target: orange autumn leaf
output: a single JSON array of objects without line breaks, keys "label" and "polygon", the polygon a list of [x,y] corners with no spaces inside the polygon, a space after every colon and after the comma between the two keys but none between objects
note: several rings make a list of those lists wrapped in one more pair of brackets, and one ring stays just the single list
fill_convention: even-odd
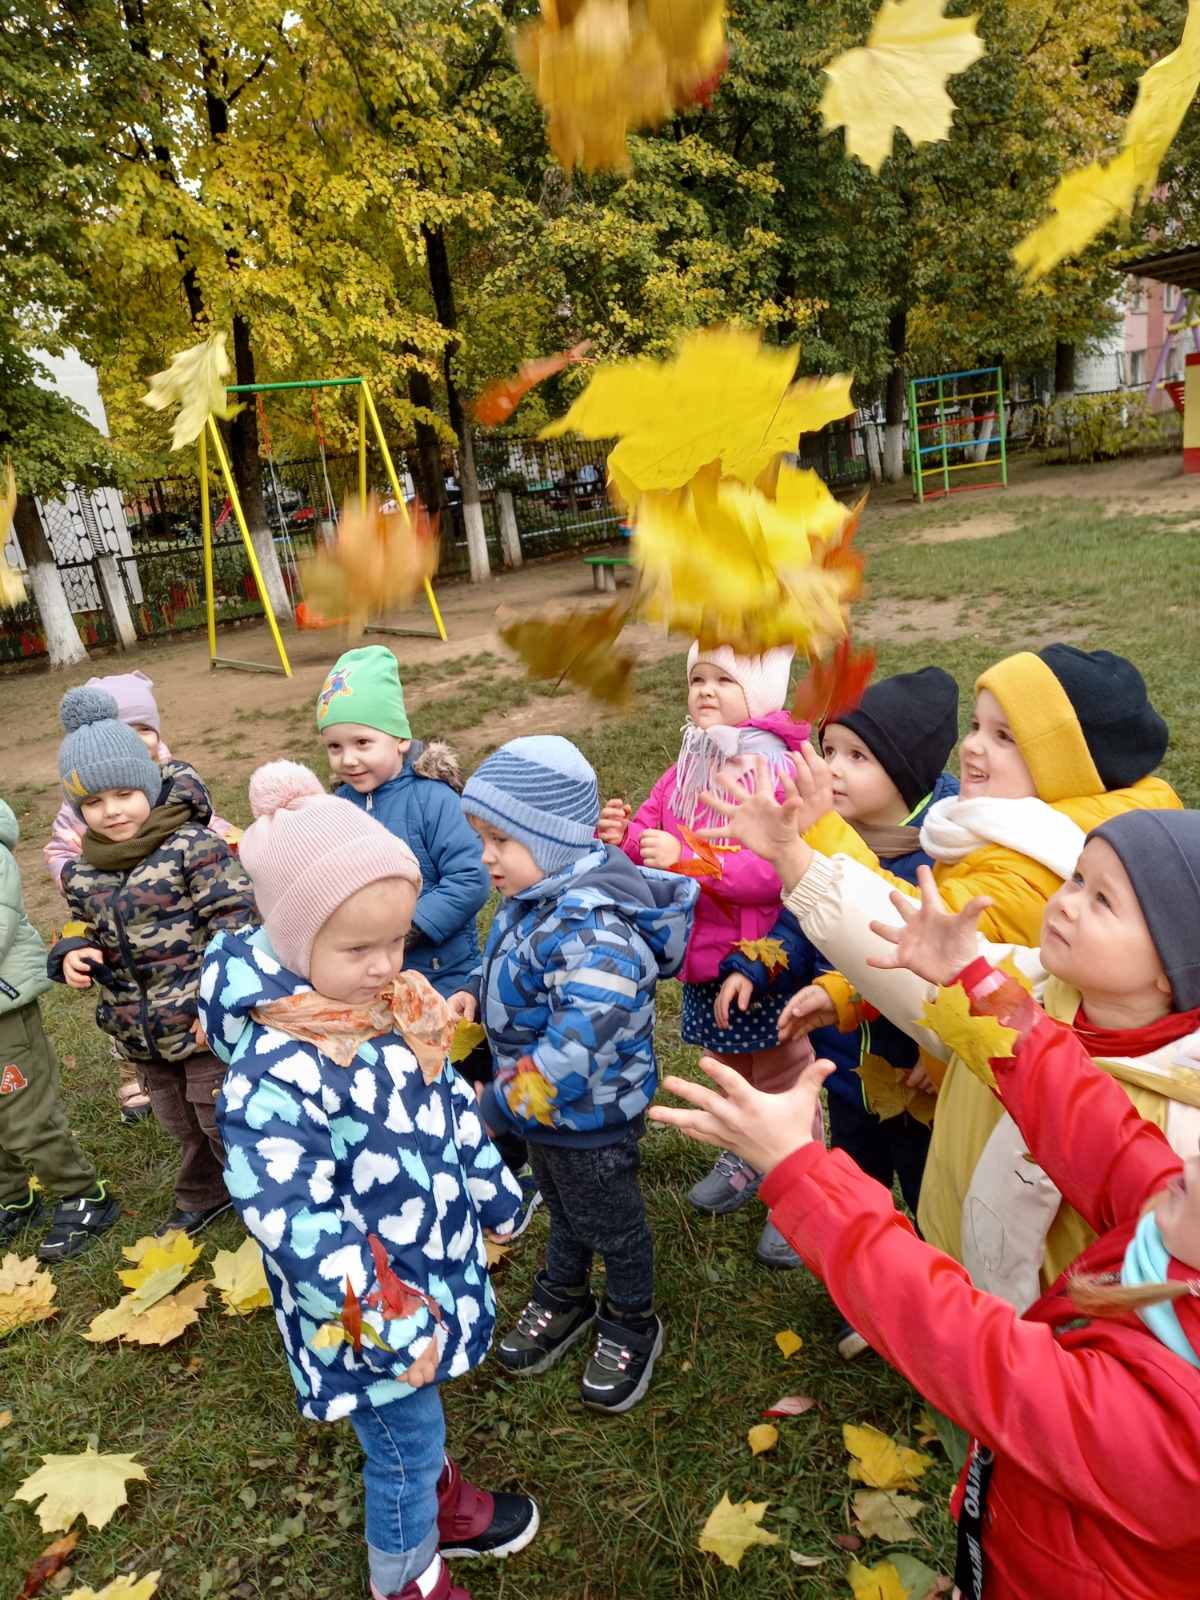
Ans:
[{"label": "orange autumn leaf", "polygon": [[825,544],[818,563],[826,571],[842,570],[852,577],[852,585],[844,597],[848,603],[861,596],[866,558],[864,554],[852,546],[868,496],[864,494],[853,507],[837,538]]},{"label": "orange autumn leaf", "polygon": [[635,660],[626,650],[616,648],[616,641],[629,615],[629,604],[624,600],[597,611],[584,607],[550,608],[518,617],[500,613],[498,635],[518,655],[530,678],[558,682],[566,680],[603,703],[617,705],[628,703]]},{"label": "orange autumn leaf", "polygon": [[476,399],[473,409],[477,420],[486,426],[499,426],[508,420],[527,393],[537,385],[583,358],[591,348],[592,340],[586,339],[573,346],[548,357],[531,360],[522,364],[517,373],[488,385]]},{"label": "orange autumn leaf", "polygon": [[835,719],[858,705],[874,671],[876,657],[873,651],[855,652],[848,636],[838,644],[830,657],[813,663],[807,676],[800,681],[794,699],[792,713],[795,720],[818,724]]},{"label": "orange autumn leaf", "polygon": [[364,505],[352,500],[342,511],[333,550],[322,550],[301,568],[305,595],[310,611],[323,618],[350,616],[352,629],[362,632],[369,614],[408,603],[436,573],[440,551],[436,518],[415,501],[411,516],[403,506],[385,513],[373,493]]},{"label": "orange autumn leaf", "polygon": [[545,1126],[553,1126],[552,1104],[556,1097],[556,1087],[547,1080],[528,1056],[519,1061],[514,1075],[509,1079],[507,1096],[510,1107],[516,1115],[530,1118]]},{"label": "orange autumn leaf", "polygon": [[341,1324],[347,1335],[356,1354],[361,1353],[362,1343],[362,1307],[353,1290],[349,1277],[345,1281],[344,1299],[340,1319]]},{"label": "orange autumn leaf", "polygon": [[670,870],[678,874],[697,879],[713,877],[720,878],[723,872],[717,848],[713,843],[704,839],[687,827],[680,825],[680,837],[687,848],[693,852],[692,857],[679,860]]},{"label": "orange autumn leaf", "polygon": [[442,1310],[437,1301],[400,1278],[391,1267],[386,1248],[376,1234],[367,1234],[379,1287],[367,1297],[367,1305],[381,1311],[386,1320],[404,1319],[414,1314],[421,1306],[425,1306],[437,1323],[443,1320]]},{"label": "orange autumn leaf", "polygon": [[55,1540],[42,1551],[26,1572],[17,1600],[29,1600],[40,1592],[50,1579],[61,1570],[70,1558],[80,1536],[78,1531],[72,1531]]}]

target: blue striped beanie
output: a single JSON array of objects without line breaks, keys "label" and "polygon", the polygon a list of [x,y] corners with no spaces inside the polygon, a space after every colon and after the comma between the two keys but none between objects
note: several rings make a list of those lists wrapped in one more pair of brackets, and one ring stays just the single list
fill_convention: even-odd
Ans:
[{"label": "blue striped beanie", "polygon": [[522,737],[506,744],[485,759],[466,784],[462,799],[463,811],[524,845],[547,876],[555,875],[596,847],[595,831],[600,810],[597,780],[593,769],[572,743],[556,735]]}]

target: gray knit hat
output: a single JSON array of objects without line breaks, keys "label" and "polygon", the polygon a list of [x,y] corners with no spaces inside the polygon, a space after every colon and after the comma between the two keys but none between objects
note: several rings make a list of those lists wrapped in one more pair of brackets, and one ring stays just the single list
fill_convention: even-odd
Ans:
[{"label": "gray knit hat", "polygon": [[106,789],[127,789],[143,791],[151,808],[156,804],[163,782],[161,770],[136,732],[120,720],[117,700],[108,692],[87,685],[67,691],[60,704],[60,718],[66,734],[59,751],[59,772],[67,801],[78,814],[83,800]]},{"label": "gray knit hat", "polygon": [[595,834],[600,809],[597,780],[593,769],[573,744],[560,736],[542,735],[514,739],[486,758],[466,784],[462,799],[462,810],[524,845],[547,876],[555,875],[598,846]]},{"label": "gray knit hat", "polygon": [[1104,839],[1118,856],[1129,877],[1172,990],[1173,1007],[1178,1013],[1200,1007],[1200,810],[1140,810],[1121,813],[1091,830],[1087,837]]}]

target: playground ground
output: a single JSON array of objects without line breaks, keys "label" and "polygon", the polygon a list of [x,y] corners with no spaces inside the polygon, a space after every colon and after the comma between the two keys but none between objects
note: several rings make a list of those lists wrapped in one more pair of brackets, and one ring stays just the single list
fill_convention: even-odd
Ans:
[{"label": "playground ground", "polygon": [[[578,1361],[521,1384],[491,1366],[445,1391],[453,1448],[486,1484],[529,1487],[543,1503],[544,1531],[529,1551],[503,1565],[462,1572],[477,1600],[603,1600],[847,1595],[850,1484],[840,1425],[868,1422],[913,1445],[921,1432],[921,1399],[871,1355],[847,1367],[830,1349],[837,1316],[807,1274],[769,1274],[751,1260],[762,1214],[700,1220],[682,1199],[706,1158],[672,1134],[656,1130],[645,1143],[645,1183],[659,1250],[660,1301],[669,1329],[667,1350],[648,1400],[627,1418],[592,1418],[577,1403]],[[268,1313],[230,1320],[209,1309],[179,1341],[162,1349],[87,1345],[79,1336],[97,1310],[117,1299],[118,1247],[153,1229],[170,1203],[171,1148],[155,1129],[117,1130],[109,1055],[84,997],[56,989],[43,1005],[61,1054],[73,1122],[127,1203],[116,1238],[57,1271],[60,1316],[4,1342],[0,1402],[14,1417],[0,1432],[0,1503],[46,1454],[79,1451],[92,1436],[103,1451],[134,1451],[150,1476],[105,1529],[83,1533],[75,1575],[98,1588],[118,1571],[159,1569],[164,1600],[334,1597],[366,1592],[355,1446],[348,1430],[301,1423]],[[1195,644],[1200,584],[1200,478],[1183,479],[1175,456],[1086,468],[1048,468],[1017,461],[1011,488],[916,507],[896,489],[874,496],[861,525],[870,590],[856,611],[856,636],[878,648],[880,674],[937,662],[958,677],[966,720],[974,676],[996,657],[1058,638],[1128,654],[1140,665],[1173,734],[1164,772],[1188,802],[1200,800]],[[397,651],[416,732],[449,737],[468,766],[488,749],[523,732],[564,731],[597,766],[603,791],[638,801],[674,756],[683,709],[681,645],[633,629],[642,660],[632,707],[619,715],[522,677],[495,635],[495,609],[589,599],[589,572],[575,556],[439,594],[451,641],[377,636]],[[57,698],[88,675],[139,667],[154,677],[169,745],[205,775],[221,812],[245,823],[245,780],[258,762],[283,754],[322,766],[311,719],[316,689],[342,641],[328,633],[289,636],[294,678],[210,671],[203,636],[93,662],[85,670],[4,678],[0,792],[17,810],[24,836],[19,852],[31,914],[49,936],[62,907],[41,867],[40,848],[56,806]],[[695,1549],[702,1521],[724,1493],[769,1503],[764,1523],[782,1542],[750,1553],[736,1574]],[[871,1563],[898,1549],[945,1574],[952,1546],[944,1508],[953,1473],[935,1445],[936,1466],[922,1480],[915,1536],[891,1547],[871,1538],[855,1554]],[[0,1516],[0,1573],[20,1575],[46,1542],[29,1507],[7,1504]],[[754,1460],[744,1434],[778,1396],[799,1391],[818,1401],[807,1415],[783,1423],[778,1448]],[[502,1323],[520,1307],[545,1235],[539,1219],[498,1278]],[[679,1046],[677,990],[663,990],[658,1037],[664,1068],[691,1071],[694,1053]],[[272,652],[265,628],[223,634],[221,652],[266,662]],[[240,1227],[228,1218],[215,1227],[205,1253],[239,1243]],[[785,1362],[773,1334],[792,1327],[804,1348]],[[427,612],[389,620],[429,630]]]}]

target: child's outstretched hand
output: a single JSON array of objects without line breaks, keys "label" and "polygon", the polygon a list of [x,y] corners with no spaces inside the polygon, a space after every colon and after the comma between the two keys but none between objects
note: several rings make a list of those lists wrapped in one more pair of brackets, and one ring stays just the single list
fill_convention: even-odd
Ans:
[{"label": "child's outstretched hand", "polygon": [[900,927],[874,922],[869,923],[872,932],[896,948],[887,956],[867,956],[868,965],[884,970],[905,968],[939,986],[947,986],[979,953],[977,925],[980,914],[993,903],[988,897],[975,897],[955,915],[947,909],[939,894],[930,867],[923,866],[918,869],[919,905],[909,896],[894,891],[890,898],[901,919]]},{"label": "child's outstretched hand", "polygon": [[[724,823],[701,831],[701,837],[719,839],[731,836],[778,869],[785,882],[798,881],[812,856],[799,836],[832,808],[832,775],[823,759],[807,741],[802,747],[799,758],[793,756],[794,780],[785,773],[778,775],[783,801],[775,799],[775,784],[765,760],[756,757],[754,791],[749,795],[738,785],[717,777],[723,796],[706,791],[701,799]],[[792,867],[791,877],[783,871],[785,863]]]},{"label": "child's outstretched hand", "polygon": [[819,1060],[807,1065],[795,1087],[783,1094],[767,1094],[752,1087],[738,1071],[703,1055],[699,1064],[716,1086],[716,1090],[674,1076],[664,1079],[663,1089],[689,1102],[690,1109],[652,1104],[648,1114],[652,1120],[674,1126],[696,1140],[734,1151],[761,1173],[767,1173],[792,1152],[812,1142],[813,1127],[822,1084],[835,1069],[831,1062]]},{"label": "child's outstretched hand", "polygon": [[719,1029],[726,1030],[730,1025],[731,1012],[734,1005],[742,1012],[746,1012],[753,998],[754,986],[748,977],[740,973],[732,973],[725,980],[718,994],[714,1007],[715,1020]]},{"label": "child's outstretched hand", "polygon": [[63,959],[63,975],[67,984],[72,987],[82,990],[91,986],[93,980],[91,974],[92,964],[103,964],[103,952],[95,947],[79,947],[68,952]]},{"label": "child's outstretched hand", "polygon": [[789,998],[779,1015],[778,1022],[778,1035],[780,1042],[801,1038],[818,1028],[837,1025],[837,1012],[834,1003],[825,990],[816,985],[808,985]]},{"label": "child's outstretched hand", "polygon": [[627,833],[631,807],[623,800],[618,798],[607,801],[600,813],[596,831],[597,836],[604,844],[620,847]]}]

